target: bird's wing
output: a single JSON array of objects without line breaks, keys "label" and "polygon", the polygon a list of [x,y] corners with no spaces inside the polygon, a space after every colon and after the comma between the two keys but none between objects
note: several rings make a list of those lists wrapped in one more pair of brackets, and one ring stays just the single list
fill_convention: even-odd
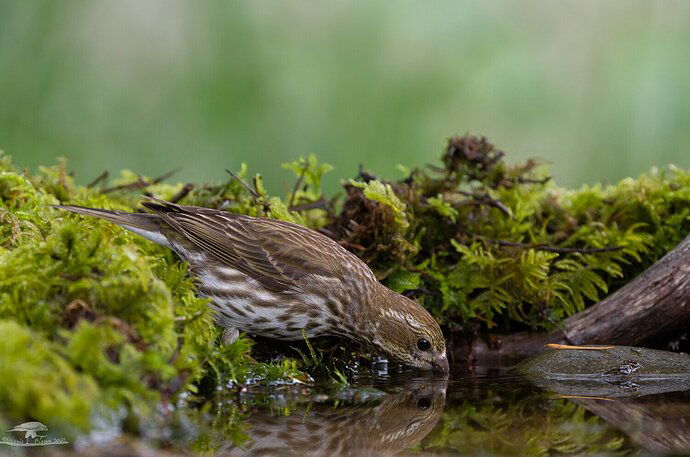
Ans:
[{"label": "bird's wing", "polygon": [[[292,288],[308,275],[314,275],[341,279],[349,266],[359,270],[361,261],[324,235],[301,226],[281,221],[249,217],[205,208],[182,206],[157,201],[142,203],[147,207],[153,209],[171,226],[197,246],[212,255],[223,263],[239,270],[258,281],[272,291],[281,292]],[[373,280],[373,274],[365,268]]]}]

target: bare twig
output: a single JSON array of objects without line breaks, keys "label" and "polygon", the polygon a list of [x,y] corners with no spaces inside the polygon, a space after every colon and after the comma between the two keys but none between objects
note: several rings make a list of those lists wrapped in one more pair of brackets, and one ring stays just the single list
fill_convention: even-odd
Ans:
[{"label": "bare twig", "polygon": [[495,242],[499,244],[499,246],[524,248],[557,253],[576,253],[587,254],[607,252],[615,252],[624,248],[621,246],[612,246],[600,248],[572,248],[553,246],[541,244],[535,244],[512,242],[501,240],[493,240],[489,239],[489,241]]},{"label": "bare twig", "polygon": [[294,185],[288,204],[288,210],[294,211],[293,205],[294,203],[295,195],[301,184],[308,167],[309,163],[307,161],[302,168],[299,176]]},{"label": "bare twig", "polygon": [[483,204],[494,207],[498,209],[506,215],[512,218],[512,213],[508,207],[499,200],[491,197],[489,194],[485,194],[469,192],[460,190],[453,190],[452,192],[471,197],[479,204]]},{"label": "bare twig", "polygon": [[437,165],[430,164],[426,164],[426,167],[431,170],[435,172],[442,173],[446,173],[448,170],[446,168],[435,166]]},{"label": "bare twig", "polygon": [[292,211],[300,211],[319,208],[322,209],[328,209],[328,202],[322,197],[316,201],[295,206],[291,206],[289,209]]},{"label": "bare twig", "polygon": [[180,167],[170,171],[154,179],[149,185],[152,185],[157,184],[169,178],[179,171],[180,171]]},{"label": "bare twig", "polygon": [[151,184],[147,182],[141,177],[138,177],[138,180],[134,182],[115,186],[104,189],[100,192],[104,193],[108,193],[120,190],[124,190],[141,189],[146,187]]},{"label": "bare twig", "polygon": [[613,246],[598,248],[573,248],[553,246],[550,245],[529,243],[513,242],[505,240],[500,240],[491,238],[466,231],[467,234],[476,238],[479,238],[503,247],[513,247],[525,249],[532,249],[563,254],[572,253],[589,254],[607,252],[614,252],[623,249],[623,246]]},{"label": "bare twig", "polygon": [[139,176],[137,181],[130,183],[115,186],[108,188],[102,190],[102,193],[108,193],[119,190],[126,190],[143,189],[149,186],[157,184],[167,179],[179,171],[179,169],[174,169],[150,181],[146,181],[143,177]]},{"label": "bare twig", "polygon": [[228,169],[224,170],[229,174],[242,185],[245,189],[249,191],[251,195],[255,198],[259,198],[260,196],[248,183],[239,177],[234,173]]},{"label": "bare twig", "polygon": [[106,170],[105,170],[85,187],[90,188],[94,187],[102,181],[103,181],[108,178],[109,174],[110,173]]},{"label": "bare twig", "polygon": [[184,198],[193,190],[194,186],[192,183],[186,183],[169,201],[172,203],[176,203],[183,199]]},{"label": "bare twig", "polygon": [[549,177],[546,177],[541,179],[537,179],[518,177],[517,180],[519,183],[532,184],[544,184],[551,180],[553,178]]}]

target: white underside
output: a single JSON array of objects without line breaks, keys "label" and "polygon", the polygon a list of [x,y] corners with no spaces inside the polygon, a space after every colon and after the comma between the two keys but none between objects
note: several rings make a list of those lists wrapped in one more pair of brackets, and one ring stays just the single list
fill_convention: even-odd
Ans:
[{"label": "white underside", "polygon": [[[155,243],[172,249],[193,266],[197,273],[197,280],[207,289],[213,289],[215,293],[202,294],[213,300],[210,306],[216,313],[216,320],[221,326],[251,334],[285,340],[299,340],[303,338],[302,330],[310,337],[325,335],[326,323],[316,327],[304,329],[311,321],[324,321],[325,298],[312,294],[302,295],[293,297],[288,294],[278,294],[266,289],[257,281],[241,272],[230,267],[226,267],[219,270],[223,277],[216,276],[213,271],[205,268],[207,257],[204,253],[191,254],[176,243],[170,243],[161,233],[128,226],[123,227]],[[322,311],[318,317],[311,317],[303,312],[293,311],[293,305],[308,304],[312,310]],[[232,295],[243,295],[249,295],[257,300],[276,303],[275,307],[256,307],[250,298],[231,298]],[[281,321],[277,318],[289,313],[289,319]],[[242,314],[235,312],[228,304],[240,310]],[[255,322],[260,318],[266,318],[267,322]],[[228,332],[228,338],[231,334],[236,339],[235,332]],[[287,327],[298,330],[287,331]]]},{"label": "white underside", "polygon": [[149,231],[134,227],[128,226],[122,226],[125,228],[140,236],[157,244],[170,248],[171,246],[167,239],[160,233],[158,232]]}]

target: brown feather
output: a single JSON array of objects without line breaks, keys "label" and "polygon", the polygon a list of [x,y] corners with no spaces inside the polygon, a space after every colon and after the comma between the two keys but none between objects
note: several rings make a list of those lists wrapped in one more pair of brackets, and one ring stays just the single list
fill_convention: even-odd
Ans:
[{"label": "brown feather", "polygon": [[122,226],[131,227],[152,232],[160,233],[159,217],[153,214],[131,213],[121,211],[98,209],[74,205],[53,205],[54,208],[69,211],[74,213],[92,216],[107,220]]},{"label": "brown feather", "polygon": [[[159,201],[153,202],[146,201],[141,204],[155,211],[163,220],[197,246],[213,255],[221,262],[238,269],[274,292],[280,292],[295,288],[296,284],[312,275],[330,278],[344,279],[352,273],[363,276],[360,280],[376,282],[375,277],[361,260],[324,235],[296,224],[269,219],[254,218],[206,208],[188,207]],[[343,267],[350,265],[349,271]]]}]

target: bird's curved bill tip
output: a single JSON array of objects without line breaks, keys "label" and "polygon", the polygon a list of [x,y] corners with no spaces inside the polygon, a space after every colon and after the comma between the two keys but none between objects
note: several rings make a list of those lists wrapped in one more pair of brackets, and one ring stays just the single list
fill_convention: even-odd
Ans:
[{"label": "bird's curved bill tip", "polygon": [[448,359],[444,353],[442,356],[433,361],[433,367],[434,371],[439,371],[443,373],[448,373],[449,371],[449,366]]}]

